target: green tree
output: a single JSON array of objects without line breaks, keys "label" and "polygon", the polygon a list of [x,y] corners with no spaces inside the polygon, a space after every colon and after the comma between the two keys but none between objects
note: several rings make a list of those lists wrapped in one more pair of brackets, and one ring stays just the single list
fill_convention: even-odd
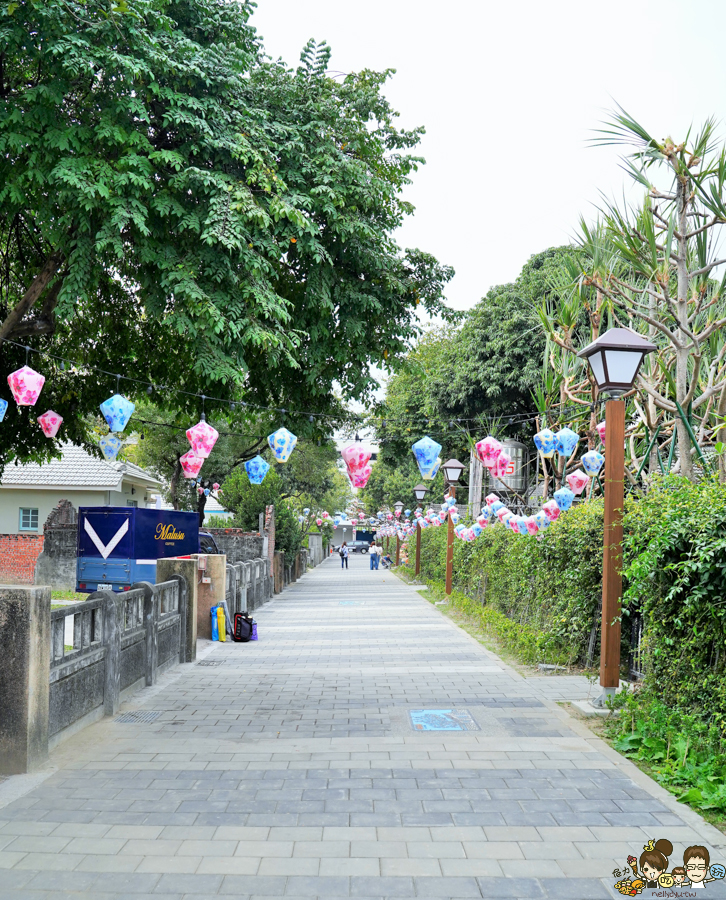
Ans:
[{"label": "green tree", "polygon": [[[441,289],[453,273],[419,250],[401,251],[391,235],[413,208],[400,195],[421,160],[412,154],[422,129],[401,130],[381,90],[390,73],[353,72],[340,82],[325,73],[330,50],[309,43],[296,70],[266,60],[248,20],[252,5],[211,0],[126,0],[110,7],[102,0],[50,0],[44,3],[9,3],[0,12],[0,361],[7,371],[24,361],[24,353],[11,340],[79,362],[64,373],[50,356],[42,359],[47,397],[65,420],[63,437],[82,441],[85,419],[116,383],[87,377],[83,364],[138,377],[163,387],[154,399],[169,409],[190,409],[196,402],[179,390],[277,407],[310,408],[324,412],[337,405],[332,387],[337,380],[345,396],[364,396],[373,384],[370,361],[395,363],[418,332],[417,305],[447,318]],[[7,418],[15,439],[3,449],[0,463],[14,456],[43,458],[55,447],[12,405]],[[134,397],[144,387],[125,381],[124,391]]]}]

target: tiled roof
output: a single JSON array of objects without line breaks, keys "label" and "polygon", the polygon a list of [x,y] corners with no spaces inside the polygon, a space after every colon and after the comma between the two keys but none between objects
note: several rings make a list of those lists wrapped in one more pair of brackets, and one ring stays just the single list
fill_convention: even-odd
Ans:
[{"label": "tiled roof", "polygon": [[154,486],[160,485],[161,481],[141,468],[129,462],[101,460],[91,455],[82,448],[68,444],[62,446],[62,457],[43,464],[31,463],[6,465],[0,480],[0,486],[26,485],[47,486],[76,486],[80,488],[96,487],[109,490],[117,487],[125,474],[135,481],[142,481]]}]

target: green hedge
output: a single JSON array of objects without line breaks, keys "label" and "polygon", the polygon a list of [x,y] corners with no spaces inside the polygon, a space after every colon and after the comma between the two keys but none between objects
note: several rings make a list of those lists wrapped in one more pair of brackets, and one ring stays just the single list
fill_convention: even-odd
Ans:
[{"label": "green hedge", "polygon": [[[603,513],[602,502],[595,501],[573,508],[543,533],[535,537],[516,535],[499,524],[487,527],[477,541],[468,544],[455,538],[454,547],[453,583],[455,587],[480,607],[496,610],[514,627],[530,629],[529,653],[526,661],[573,662],[583,661],[601,593]],[[445,579],[446,527],[429,528],[422,533],[421,573],[428,580],[441,582]],[[501,632],[505,627],[501,622],[498,627]]]}]

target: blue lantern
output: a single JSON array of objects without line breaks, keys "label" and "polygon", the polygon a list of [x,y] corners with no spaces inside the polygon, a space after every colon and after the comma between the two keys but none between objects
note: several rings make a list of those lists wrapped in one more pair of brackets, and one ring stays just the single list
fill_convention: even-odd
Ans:
[{"label": "blue lantern", "polygon": [[297,437],[285,428],[283,426],[268,436],[267,440],[277,462],[283,463],[287,462],[297,443]]},{"label": "blue lantern", "polygon": [[308,516],[310,513],[310,508],[304,508],[303,510],[303,514],[304,516]]},{"label": "blue lantern", "polygon": [[500,500],[496,500],[487,510],[493,515],[497,515],[496,514],[500,509],[504,508],[504,504]]},{"label": "blue lantern", "polygon": [[207,498],[210,494],[210,490],[209,488],[205,488],[204,490],[204,494]]},{"label": "blue lantern", "polygon": [[123,442],[113,434],[109,434],[100,438],[99,443],[100,448],[105,458],[110,461],[115,460]]},{"label": "blue lantern", "polygon": [[417,464],[421,473],[422,477],[427,477],[427,473],[433,469],[439,456],[442,446],[426,435],[412,446],[412,450],[416,459]]},{"label": "blue lantern", "polygon": [[409,509],[404,510],[404,512],[405,518],[410,518],[411,514],[411,510]]},{"label": "blue lantern", "polygon": [[119,394],[116,394],[100,404],[101,411],[109,427],[112,432],[122,432],[125,428],[129,420],[135,409],[135,404]]},{"label": "blue lantern", "polygon": [[270,465],[260,456],[258,455],[252,459],[245,462],[245,468],[251,483],[256,484],[261,484],[270,468]]},{"label": "blue lantern", "polygon": [[581,462],[586,473],[591,476],[596,476],[600,471],[604,462],[604,456],[596,450],[590,450],[582,456]]},{"label": "blue lantern", "polygon": [[0,397],[0,422],[2,422],[6,413],[8,406],[8,402]]},{"label": "blue lantern", "polygon": [[545,512],[543,510],[539,510],[533,517],[537,525],[540,530],[544,530],[549,527],[551,523]]},{"label": "blue lantern", "polygon": [[557,438],[554,432],[546,428],[534,435],[534,443],[544,458],[552,458],[556,449],[556,442]]},{"label": "blue lantern", "polygon": [[555,449],[561,456],[569,457],[573,454],[579,442],[579,435],[568,428],[563,428],[557,433]]},{"label": "blue lantern", "polygon": [[517,516],[516,521],[517,530],[519,534],[526,535],[529,533],[525,517]]},{"label": "blue lantern", "polygon": [[483,528],[478,523],[474,523],[471,527],[471,531],[476,539],[483,533]]},{"label": "blue lantern", "polygon": [[560,510],[564,512],[570,509],[575,498],[575,493],[568,488],[563,487],[556,491],[553,496],[556,503]]}]

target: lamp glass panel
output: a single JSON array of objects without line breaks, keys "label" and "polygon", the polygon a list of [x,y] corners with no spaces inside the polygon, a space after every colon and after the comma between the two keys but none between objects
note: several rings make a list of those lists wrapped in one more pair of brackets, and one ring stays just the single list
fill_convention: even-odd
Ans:
[{"label": "lamp glass panel", "polygon": [[599,351],[588,357],[588,361],[596,380],[598,386],[602,387],[606,380],[602,356],[602,351]]},{"label": "lamp glass panel", "polygon": [[618,384],[632,384],[643,355],[641,351],[609,349],[605,351],[608,373],[608,382]]}]

